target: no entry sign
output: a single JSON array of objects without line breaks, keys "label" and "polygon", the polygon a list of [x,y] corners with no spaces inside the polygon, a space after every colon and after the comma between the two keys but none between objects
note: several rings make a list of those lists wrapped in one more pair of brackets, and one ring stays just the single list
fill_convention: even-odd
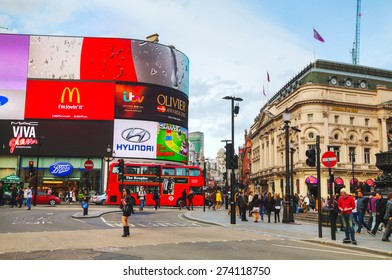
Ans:
[{"label": "no entry sign", "polygon": [[94,165],[93,161],[89,160],[87,160],[84,162],[84,166],[87,171],[89,171],[93,170],[94,166]]},{"label": "no entry sign", "polygon": [[328,168],[330,168],[334,167],[337,163],[337,156],[334,152],[330,151],[326,151],[322,156],[321,161],[324,166]]}]

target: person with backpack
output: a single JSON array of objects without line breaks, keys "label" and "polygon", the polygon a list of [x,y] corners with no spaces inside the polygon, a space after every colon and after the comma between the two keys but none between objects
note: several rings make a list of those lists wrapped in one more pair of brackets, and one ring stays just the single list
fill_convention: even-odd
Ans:
[{"label": "person with backpack", "polygon": [[192,190],[190,190],[189,195],[188,193],[187,198],[189,202],[188,206],[188,210],[192,210],[193,212],[194,208],[193,210],[194,205],[193,201],[194,195]]}]

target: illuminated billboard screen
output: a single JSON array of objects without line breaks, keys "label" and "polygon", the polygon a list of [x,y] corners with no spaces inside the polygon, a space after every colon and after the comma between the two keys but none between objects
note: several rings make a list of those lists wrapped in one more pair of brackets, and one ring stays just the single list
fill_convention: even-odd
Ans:
[{"label": "illuminated billboard screen", "polygon": [[188,154],[188,129],[176,125],[165,123],[159,123],[159,127],[157,141],[157,159],[175,161],[185,163],[187,162]]},{"label": "illuminated billboard screen", "polygon": [[113,120],[114,116],[114,83],[99,83],[74,81],[28,80],[27,85],[25,116],[26,119],[59,119],[82,120]]},{"label": "illuminated billboard screen", "polygon": [[0,149],[0,154],[5,155],[14,155],[37,156],[38,152],[38,144],[40,140],[42,144],[38,153],[43,156],[95,156],[106,155],[107,146],[113,143],[113,121],[88,121],[84,122],[76,121],[50,120],[41,120],[19,121],[20,120],[6,121],[2,120],[0,124],[1,145],[4,149]]},{"label": "illuminated billboard screen", "polygon": [[115,119],[114,124],[113,149],[117,157],[134,158],[141,158],[156,159],[157,134],[158,128],[158,123],[154,122],[134,120],[119,120]]},{"label": "illuminated billboard screen", "polygon": [[150,86],[142,85],[116,84],[115,97],[115,119],[133,119],[148,120],[162,122],[166,122],[186,127],[188,126],[188,108],[189,102],[187,97],[173,90],[164,87],[149,85]]},{"label": "illuminated billboard screen", "polygon": [[26,36],[26,40],[30,37],[30,47],[29,56],[24,59],[24,65],[28,65],[28,77],[36,79],[56,79],[121,81],[148,83],[160,85],[178,90],[188,96],[189,92],[189,60],[184,54],[172,47],[139,40],[114,38],[69,37],[47,36]]}]

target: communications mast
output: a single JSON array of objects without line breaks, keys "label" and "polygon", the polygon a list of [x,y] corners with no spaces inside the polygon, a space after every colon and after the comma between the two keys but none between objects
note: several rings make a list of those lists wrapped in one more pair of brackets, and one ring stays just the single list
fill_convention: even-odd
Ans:
[{"label": "communications mast", "polygon": [[352,63],[356,65],[360,64],[359,63],[360,47],[360,20],[362,15],[361,12],[361,0],[357,0],[357,4],[356,23],[356,31],[355,42],[353,43],[352,56]]}]

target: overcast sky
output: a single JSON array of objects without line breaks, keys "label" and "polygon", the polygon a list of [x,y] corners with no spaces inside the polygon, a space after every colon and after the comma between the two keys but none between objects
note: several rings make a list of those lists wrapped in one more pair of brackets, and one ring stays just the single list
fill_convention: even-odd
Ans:
[{"label": "overcast sky", "polygon": [[[272,96],[287,82],[306,66],[316,58],[351,63],[350,51],[355,38],[356,0],[149,0],[2,0],[0,10],[0,33],[113,37],[143,39],[148,35],[158,32],[160,43],[174,46],[190,58],[190,88],[189,131],[202,131],[205,135],[205,154],[209,157],[215,157],[218,149],[225,145],[220,141],[231,137],[230,102],[221,98],[228,95],[243,98],[239,115],[235,119],[235,146],[243,145],[244,130],[249,128],[266,100],[262,93],[264,85],[268,98]],[[392,32],[392,0],[362,0],[360,65],[392,70]],[[326,43],[321,43],[313,38],[313,26],[324,39]],[[267,83],[267,70],[271,81]]]}]

